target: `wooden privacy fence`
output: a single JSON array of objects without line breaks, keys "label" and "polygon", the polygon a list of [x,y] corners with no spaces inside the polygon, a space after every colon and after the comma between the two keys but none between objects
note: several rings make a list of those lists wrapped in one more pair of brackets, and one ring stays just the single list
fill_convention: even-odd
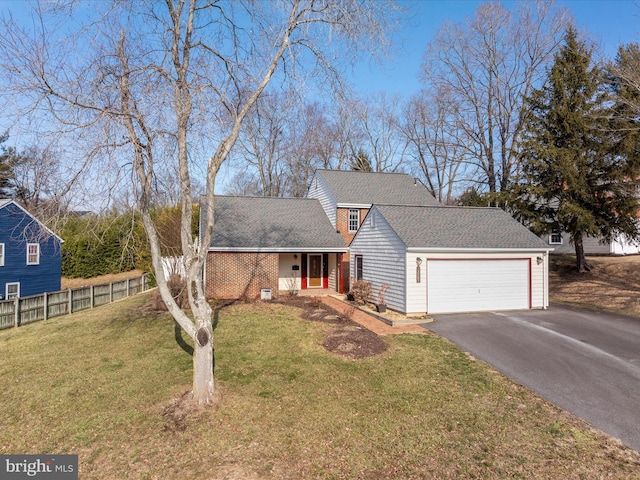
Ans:
[{"label": "wooden privacy fence", "polygon": [[0,329],[15,327],[99,306],[146,291],[150,288],[149,276],[145,274],[140,277],[94,286],[88,286],[26,297],[13,299],[0,302]]}]

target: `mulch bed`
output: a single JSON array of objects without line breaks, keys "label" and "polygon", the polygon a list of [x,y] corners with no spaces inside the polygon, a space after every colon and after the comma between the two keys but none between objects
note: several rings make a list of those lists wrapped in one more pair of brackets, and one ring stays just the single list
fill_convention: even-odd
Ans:
[{"label": "mulch bed", "polygon": [[352,359],[362,359],[378,355],[388,350],[388,344],[379,336],[367,329],[359,325],[322,302],[319,298],[291,296],[280,299],[280,303],[300,308],[302,310],[300,317],[306,320],[327,323],[334,327],[327,335],[323,342],[324,348],[330,352]]}]

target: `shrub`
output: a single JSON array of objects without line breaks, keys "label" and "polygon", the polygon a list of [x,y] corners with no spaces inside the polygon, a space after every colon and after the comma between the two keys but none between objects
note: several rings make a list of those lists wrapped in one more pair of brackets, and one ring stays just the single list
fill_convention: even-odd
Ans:
[{"label": "shrub", "polygon": [[[186,280],[179,275],[172,273],[167,282],[168,286],[172,296],[180,308],[186,306],[188,301],[186,287]],[[151,309],[159,311],[166,311],[167,308],[161,297],[158,289],[156,289],[153,294],[151,301]]]},{"label": "shrub", "polygon": [[368,302],[371,295],[371,283],[363,280],[357,280],[351,287],[350,293],[352,294],[356,303],[360,305],[363,305]]}]

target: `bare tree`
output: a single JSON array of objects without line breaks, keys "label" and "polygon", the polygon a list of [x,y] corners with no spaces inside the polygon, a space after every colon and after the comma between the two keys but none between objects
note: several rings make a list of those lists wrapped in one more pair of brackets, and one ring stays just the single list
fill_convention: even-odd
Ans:
[{"label": "bare tree", "polygon": [[479,7],[474,18],[463,24],[448,23],[441,27],[428,47],[422,69],[422,78],[429,89],[450,92],[452,102],[456,103],[456,126],[451,135],[462,135],[458,144],[467,147],[465,154],[467,161],[477,166],[481,175],[480,179],[491,194],[507,190],[519,173],[519,144],[522,135],[525,113],[523,101],[543,77],[544,70],[561,41],[569,17],[564,10],[554,10],[551,1],[524,2],[515,16],[498,2],[488,2]]},{"label": "bare tree", "polygon": [[277,92],[267,92],[258,102],[250,114],[232,156],[241,167],[234,177],[230,192],[235,193],[271,196],[300,197],[305,196],[311,176],[317,168],[331,168],[338,163],[338,142],[337,129],[325,112],[325,107],[316,101],[308,102],[300,92],[288,90]]},{"label": "bare tree", "polygon": [[467,170],[465,160],[466,148],[461,140],[465,138],[464,133],[456,122],[457,110],[457,104],[450,99],[446,91],[442,90],[433,92],[423,91],[412,98],[406,106],[402,131],[409,145],[407,151],[408,155],[418,167],[425,184],[435,198],[442,203],[451,204],[457,191],[456,187],[460,183],[465,184],[466,178],[459,179],[460,174],[464,174]]},{"label": "bare tree", "polygon": [[288,132],[292,114],[297,100],[294,91],[279,93],[265,93],[256,103],[247,118],[244,129],[239,138],[234,154],[238,156],[243,168],[249,167],[256,177],[255,184],[256,193],[266,196],[283,196],[285,187],[287,160],[290,156],[288,149],[290,140]]},{"label": "bare tree", "polygon": [[[204,294],[203,267],[214,229],[214,195],[216,176],[238,139],[246,119],[274,76],[285,82],[310,69],[334,86],[340,86],[338,58],[353,58],[363,45],[374,48],[384,42],[386,29],[400,11],[393,5],[377,1],[345,0],[285,0],[277,2],[200,2],[196,0],[168,0],[164,1],[97,3],[106,9],[101,19],[89,18],[85,24],[61,24],[66,31],[76,27],[76,33],[70,36],[51,31],[43,11],[38,22],[39,32],[21,28],[9,19],[5,22],[0,48],[11,91],[33,101],[32,111],[46,111],[61,124],[94,142],[93,153],[109,154],[115,170],[132,173],[136,204],[148,235],[155,272],[162,272],[160,240],[151,214],[160,173],[175,166],[180,191],[182,252],[185,265],[190,316],[176,304],[163,275],[157,275],[159,291],[173,318],[194,341],[193,401],[208,405],[214,398],[212,309]],[[204,176],[205,192],[201,213],[200,243],[194,242],[191,232],[194,199],[192,191],[194,176],[201,171]]]},{"label": "bare tree", "polygon": [[407,145],[405,138],[400,133],[397,111],[399,100],[399,96],[389,96],[384,93],[378,93],[366,99],[353,99],[345,100],[340,112],[348,115],[343,119],[344,123],[351,122],[349,141],[349,158],[355,158],[362,150],[367,154],[373,171],[380,172],[390,172],[397,171],[401,164],[403,155]]},{"label": "bare tree", "polygon": [[286,190],[288,196],[301,197],[306,195],[308,186],[314,171],[318,168],[330,169],[335,165],[337,152],[335,130],[333,123],[327,115],[323,106],[317,102],[301,103],[292,114],[289,131],[290,135],[289,142],[289,156],[287,162],[287,181]]}]

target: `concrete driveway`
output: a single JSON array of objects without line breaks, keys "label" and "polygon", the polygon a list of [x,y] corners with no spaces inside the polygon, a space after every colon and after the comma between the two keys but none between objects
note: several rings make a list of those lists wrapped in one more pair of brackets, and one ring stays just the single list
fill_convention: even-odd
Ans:
[{"label": "concrete driveway", "polygon": [[619,439],[630,447],[640,452],[640,318],[557,305],[553,305],[547,310],[511,311],[507,312],[434,315],[435,322],[422,326],[448,339],[475,357],[491,365],[499,371],[561,408],[583,419],[595,427]]}]

